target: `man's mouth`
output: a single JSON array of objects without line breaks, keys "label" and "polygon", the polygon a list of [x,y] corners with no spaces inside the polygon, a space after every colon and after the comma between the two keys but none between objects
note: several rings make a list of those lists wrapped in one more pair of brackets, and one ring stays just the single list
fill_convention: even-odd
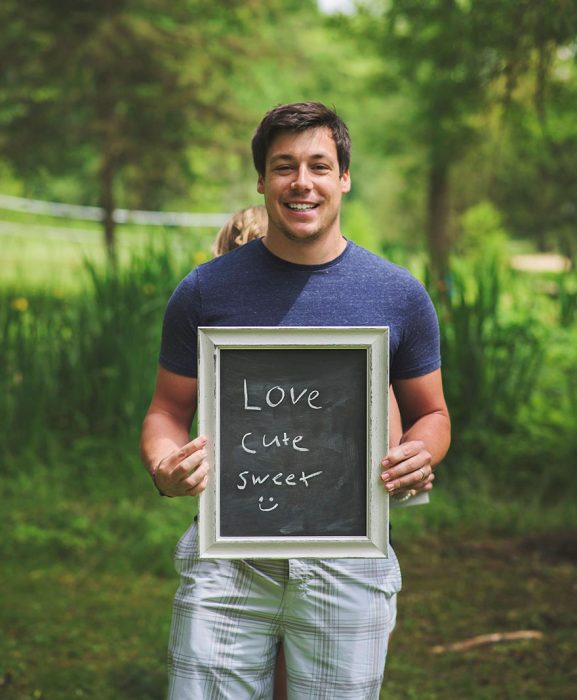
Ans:
[{"label": "man's mouth", "polygon": [[286,203],[285,206],[290,209],[294,211],[308,211],[315,208],[319,205],[315,203]]}]

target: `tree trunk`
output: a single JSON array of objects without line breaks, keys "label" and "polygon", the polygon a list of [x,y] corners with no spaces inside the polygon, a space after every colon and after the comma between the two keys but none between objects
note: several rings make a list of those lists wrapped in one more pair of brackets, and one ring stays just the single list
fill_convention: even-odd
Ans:
[{"label": "tree trunk", "polygon": [[108,260],[112,265],[116,265],[117,260],[116,239],[116,225],[114,219],[115,200],[114,199],[114,165],[112,159],[106,155],[104,155],[100,172],[100,205],[103,210],[102,222],[106,249]]},{"label": "tree trunk", "polygon": [[432,274],[441,291],[444,292],[449,265],[449,252],[450,248],[449,235],[449,165],[443,160],[433,160],[429,174],[427,232],[427,240]]}]

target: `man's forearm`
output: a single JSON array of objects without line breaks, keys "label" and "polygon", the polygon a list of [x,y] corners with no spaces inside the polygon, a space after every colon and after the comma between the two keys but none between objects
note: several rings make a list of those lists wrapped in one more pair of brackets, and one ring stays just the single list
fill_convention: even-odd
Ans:
[{"label": "man's forearm", "polygon": [[142,461],[150,473],[154,471],[162,459],[187,443],[190,439],[188,429],[167,413],[158,411],[156,412],[148,413],[144,420],[142,430],[140,448]]},{"label": "man's forearm", "polygon": [[413,423],[403,434],[401,440],[401,444],[412,441],[422,441],[431,456],[431,466],[434,467],[438,465],[446,454],[450,446],[451,436],[450,418],[446,413],[440,411],[423,416]]}]

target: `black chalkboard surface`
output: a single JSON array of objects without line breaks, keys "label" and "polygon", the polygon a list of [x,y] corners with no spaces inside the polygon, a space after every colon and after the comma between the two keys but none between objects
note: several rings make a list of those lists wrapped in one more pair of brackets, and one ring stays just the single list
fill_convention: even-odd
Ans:
[{"label": "black chalkboard surface", "polygon": [[367,349],[224,349],[220,350],[219,484],[220,537],[363,536],[367,533]]},{"label": "black chalkboard surface", "polygon": [[380,478],[380,462],[388,443],[388,368],[389,336],[387,327],[202,327],[198,329],[199,362],[198,383],[199,392],[198,419],[199,433],[207,436],[207,460],[211,468],[207,488],[199,495],[199,557],[209,559],[332,557],[388,557],[388,496]]}]

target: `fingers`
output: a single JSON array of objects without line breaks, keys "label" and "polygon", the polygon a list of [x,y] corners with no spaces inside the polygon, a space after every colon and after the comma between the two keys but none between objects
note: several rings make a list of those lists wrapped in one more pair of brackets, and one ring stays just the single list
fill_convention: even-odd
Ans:
[{"label": "fingers", "polygon": [[180,463],[198,451],[205,447],[207,443],[207,438],[204,436],[199,436],[184,445],[178,450],[164,458],[161,463],[166,463],[174,466]]},{"label": "fingers", "polygon": [[209,465],[207,459],[207,451],[205,447],[208,440],[203,436],[199,436],[166,457],[160,462],[154,474],[155,481],[162,492],[171,496],[197,495],[205,489],[208,482]]},{"label": "fingers", "polygon": [[395,494],[400,490],[413,489],[417,491],[426,491],[431,489],[434,477],[431,462],[431,456],[422,441],[411,441],[393,448],[381,462],[385,470],[380,476],[389,494]]},{"label": "fingers", "polygon": [[433,482],[435,478],[435,474],[431,473],[425,482],[423,482],[423,486],[419,485],[414,489],[416,493],[425,492],[432,490],[433,486]]},{"label": "fingers", "polygon": [[433,488],[433,482],[435,478],[435,474],[433,472],[428,478],[422,485],[417,485],[417,487],[408,489],[399,489],[389,494],[397,499],[397,500],[401,501],[407,500],[415,496],[420,493],[431,491]]}]

